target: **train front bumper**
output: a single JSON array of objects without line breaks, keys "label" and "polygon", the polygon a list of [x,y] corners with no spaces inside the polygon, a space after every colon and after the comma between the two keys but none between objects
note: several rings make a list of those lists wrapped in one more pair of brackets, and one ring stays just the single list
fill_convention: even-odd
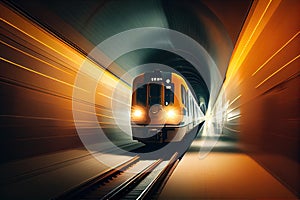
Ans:
[{"label": "train front bumper", "polygon": [[132,125],[132,139],[140,141],[144,143],[149,143],[154,142],[152,143],[172,142],[177,142],[182,140],[186,133],[186,127],[184,126],[164,125],[165,126],[155,125],[149,125],[145,126],[137,125]]}]

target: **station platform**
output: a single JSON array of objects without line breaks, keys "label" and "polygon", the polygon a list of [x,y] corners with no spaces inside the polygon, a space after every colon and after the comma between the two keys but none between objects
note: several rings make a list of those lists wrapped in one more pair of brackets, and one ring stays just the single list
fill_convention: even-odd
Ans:
[{"label": "station platform", "polygon": [[[192,144],[188,151],[184,156],[168,180],[159,197],[160,200],[170,199],[174,200],[175,199],[298,199],[293,193],[248,155],[240,151],[237,147],[235,142],[226,138],[220,137],[211,152],[205,156],[199,153],[200,147],[205,143],[206,145],[210,144],[210,140],[216,140],[211,138],[202,136],[196,139]],[[211,141],[211,145],[215,142]]]}]

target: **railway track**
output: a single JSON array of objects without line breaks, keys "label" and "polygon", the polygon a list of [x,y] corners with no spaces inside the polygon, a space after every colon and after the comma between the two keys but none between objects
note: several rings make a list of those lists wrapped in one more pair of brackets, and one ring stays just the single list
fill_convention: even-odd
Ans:
[{"label": "railway track", "polygon": [[177,152],[168,158],[161,158],[154,160],[145,160],[138,156],[136,156],[113,169],[110,169],[96,176],[76,187],[54,198],[58,200],[65,199],[75,199],[79,200],[84,199],[147,199],[155,197],[168,177],[179,161]]}]

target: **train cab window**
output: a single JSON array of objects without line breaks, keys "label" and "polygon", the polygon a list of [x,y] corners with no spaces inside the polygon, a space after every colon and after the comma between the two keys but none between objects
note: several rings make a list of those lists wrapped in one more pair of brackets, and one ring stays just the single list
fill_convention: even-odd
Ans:
[{"label": "train cab window", "polygon": [[142,106],[146,106],[147,89],[147,85],[138,85],[138,88],[136,90],[136,100],[137,104]]},{"label": "train cab window", "polygon": [[186,91],[183,85],[181,85],[181,99],[183,104],[186,105]]},{"label": "train cab window", "polygon": [[149,105],[151,106],[155,104],[161,104],[162,92],[162,85],[160,84],[155,84],[151,83],[150,85],[149,83]]},{"label": "train cab window", "polygon": [[170,84],[172,85],[165,86],[164,89],[165,98],[164,102],[166,106],[173,104],[174,104],[174,84]]},{"label": "train cab window", "polygon": [[191,115],[192,113],[192,109],[191,111],[192,107],[191,109],[192,105],[191,101],[192,99],[190,95],[191,94],[187,95],[187,100],[188,104],[187,102],[188,115]]}]

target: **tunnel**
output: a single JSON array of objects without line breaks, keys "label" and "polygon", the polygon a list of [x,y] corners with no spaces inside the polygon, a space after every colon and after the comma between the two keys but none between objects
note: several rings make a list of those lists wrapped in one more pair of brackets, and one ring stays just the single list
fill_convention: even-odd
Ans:
[{"label": "tunnel", "polygon": [[[136,0],[62,1],[38,1],[5,0],[0,3],[1,11],[1,74],[0,78],[1,94],[1,158],[0,162],[1,176],[0,197],[4,199],[206,199],[298,199],[300,194],[299,145],[299,13],[300,3],[296,0],[247,0],[243,1],[199,0],[154,0],[140,1]],[[179,75],[190,93],[182,103],[189,102],[186,116],[193,116],[197,107],[201,117],[182,131],[185,135],[182,141],[157,144],[145,144],[134,139],[131,118],[133,106],[133,83],[137,76],[152,73],[159,77],[167,73]],[[159,134],[162,139],[166,124]],[[116,176],[123,180],[115,184]],[[134,174],[129,181],[129,174]]]}]

